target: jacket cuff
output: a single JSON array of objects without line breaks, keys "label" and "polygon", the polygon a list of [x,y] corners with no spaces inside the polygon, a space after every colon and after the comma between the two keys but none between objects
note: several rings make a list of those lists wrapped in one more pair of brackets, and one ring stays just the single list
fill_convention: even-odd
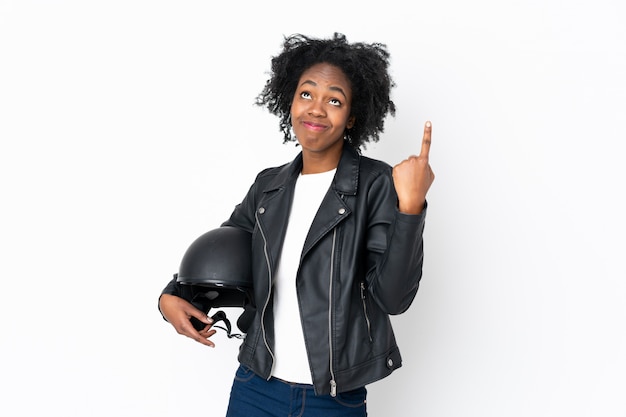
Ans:
[{"label": "jacket cuff", "polygon": [[424,206],[422,210],[419,214],[409,214],[401,212],[396,208],[396,212],[398,220],[403,222],[410,223],[421,223],[425,221],[426,214],[427,214],[428,203],[429,202],[425,201]]}]

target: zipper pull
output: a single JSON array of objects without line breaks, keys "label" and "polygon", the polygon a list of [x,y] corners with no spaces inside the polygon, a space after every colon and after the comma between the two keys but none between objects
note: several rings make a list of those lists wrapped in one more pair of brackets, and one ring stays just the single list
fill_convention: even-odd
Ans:
[{"label": "zipper pull", "polygon": [[330,385],[330,393],[331,397],[336,397],[337,393],[337,385],[333,378],[332,380],[331,378]]},{"label": "zipper pull", "polygon": [[365,300],[366,298],[366,292],[365,282],[361,281],[360,286],[360,291],[362,300]]}]

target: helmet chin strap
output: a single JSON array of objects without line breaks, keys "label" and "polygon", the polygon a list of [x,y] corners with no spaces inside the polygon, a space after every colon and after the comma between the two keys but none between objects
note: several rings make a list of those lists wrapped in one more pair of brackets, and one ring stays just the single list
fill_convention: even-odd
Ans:
[{"label": "helmet chin strap", "polygon": [[225,327],[215,325],[212,327],[216,327],[226,331],[228,338],[236,338],[241,339],[245,338],[245,334],[232,333],[232,329],[231,324],[227,317],[224,311],[220,310],[214,314],[211,318],[215,324],[220,321],[224,322]]}]

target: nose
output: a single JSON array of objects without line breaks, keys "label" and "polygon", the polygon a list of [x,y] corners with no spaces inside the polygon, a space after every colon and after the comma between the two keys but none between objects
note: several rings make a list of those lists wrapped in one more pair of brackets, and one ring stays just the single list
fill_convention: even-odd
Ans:
[{"label": "nose", "polygon": [[312,100],[310,104],[308,114],[313,117],[323,117],[326,115],[324,110],[323,103],[319,100]]}]

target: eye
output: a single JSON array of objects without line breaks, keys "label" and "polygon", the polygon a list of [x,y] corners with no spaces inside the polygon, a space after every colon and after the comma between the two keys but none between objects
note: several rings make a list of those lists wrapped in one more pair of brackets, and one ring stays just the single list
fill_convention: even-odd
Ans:
[{"label": "eye", "polygon": [[304,91],[300,93],[300,97],[306,99],[310,99],[311,97],[310,93],[306,91]]},{"label": "eye", "polygon": [[341,106],[342,102],[337,99],[334,98],[329,100],[329,103],[334,106]]}]

